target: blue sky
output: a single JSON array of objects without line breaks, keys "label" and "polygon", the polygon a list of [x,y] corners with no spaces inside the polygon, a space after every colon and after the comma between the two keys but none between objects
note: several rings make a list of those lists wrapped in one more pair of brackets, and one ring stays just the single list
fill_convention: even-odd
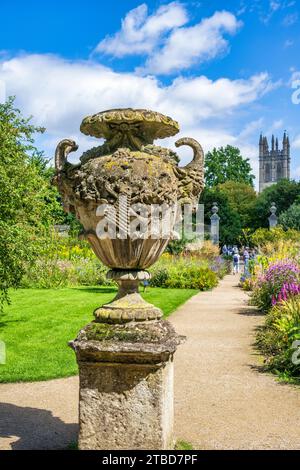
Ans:
[{"label": "blue sky", "polygon": [[[257,143],[260,131],[270,136],[273,132],[281,139],[284,129],[288,131],[292,146],[292,177],[300,179],[300,135],[299,120],[300,104],[292,103],[293,85],[300,88],[300,23],[300,1],[284,0],[241,1],[235,0],[226,2],[214,1],[118,1],[102,2],[93,0],[79,1],[1,1],[1,17],[10,21],[1,21],[0,38],[0,93],[5,88],[7,95],[16,95],[17,103],[25,114],[34,116],[35,123],[45,126],[47,131],[37,142],[49,157],[53,155],[56,143],[60,138],[73,137],[81,144],[78,154],[95,144],[95,140],[79,135],[79,125],[84,115],[115,107],[144,107],[164,112],[179,121],[182,135],[189,135],[198,139],[207,151],[214,146],[230,144],[239,146],[245,156],[250,157],[255,174],[258,168]],[[172,146],[175,139],[166,139],[164,145]],[[184,162],[189,158],[189,154],[181,153]]]}]

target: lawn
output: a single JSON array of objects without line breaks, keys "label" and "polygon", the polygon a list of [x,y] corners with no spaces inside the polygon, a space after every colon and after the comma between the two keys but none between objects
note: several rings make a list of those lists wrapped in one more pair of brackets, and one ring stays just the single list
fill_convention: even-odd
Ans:
[{"label": "lawn", "polygon": [[[0,339],[6,343],[6,364],[0,366],[0,382],[8,382],[46,380],[52,378],[65,377],[77,374],[77,368],[74,352],[68,347],[67,342],[75,338],[79,329],[93,319],[92,313],[95,308],[111,300],[116,293],[116,289],[108,287],[80,287],[76,288],[50,289],[21,289],[11,293],[12,304],[4,308],[4,313],[0,315]],[[196,293],[198,291],[191,289],[175,289],[151,288],[148,293],[142,294],[144,298],[162,309],[166,317],[180,305]]]}]

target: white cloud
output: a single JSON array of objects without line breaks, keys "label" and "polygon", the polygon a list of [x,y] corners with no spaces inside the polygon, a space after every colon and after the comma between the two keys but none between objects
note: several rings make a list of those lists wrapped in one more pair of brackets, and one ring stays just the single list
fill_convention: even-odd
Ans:
[{"label": "white cloud", "polygon": [[263,126],[264,120],[262,117],[258,119],[253,121],[250,121],[242,130],[239,135],[239,139],[243,139],[248,137],[254,134],[255,132],[256,136],[258,132],[261,131],[261,130]]},{"label": "white cloud", "polygon": [[281,3],[277,1],[275,1],[274,0],[270,2],[270,7],[271,11],[276,11],[281,7]]},{"label": "white cloud", "polygon": [[213,58],[227,50],[229,46],[228,42],[224,37],[224,33],[233,34],[240,28],[241,24],[234,15],[225,11],[217,12],[212,16],[204,19],[199,23],[194,26],[188,27],[183,27],[176,29],[171,33],[163,47],[147,59],[144,70],[148,72],[160,74],[167,74],[191,67],[194,63],[198,64]]},{"label": "white cloud", "polygon": [[294,45],[294,41],[289,39],[285,40],[284,44],[284,48],[288,48]]},{"label": "white cloud", "polygon": [[[215,147],[217,148],[221,146],[231,145],[239,148],[243,157],[249,159],[253,174],[255,175],[255,186],[258,186],[259,165],[258,154],[258,142],[254,144],[248,141],[242,132],[236,135],[221,128],[210,129],[205,127],[201,129],[197,128],[192,128],[189,133],[200,142],[206,151],[210,150]],[[191,159],[191,153],[189,149],[185,149],[184,157],[186,161]]]},{"label": "white cloud", "polygon": [[108,36],[97,45],[94,52],[101,52],[112,55],[116,57],[122,57],[126,55],[150,53],[159,42],[164,34],[173,29],[183,25],[188,21],[188,16],[185,8],[180,2],[172,2],[157,9],[153,15],[148,15],[148,8],[145,3],[132,10],[127,14],[122,22],[121,30],[112,36]]},{"label": "white cloud", "polygon": [[299,178],[300,178],[300,166],[296,167],[293,171],[292,169],[292,178],[296,179]]},{"label": "white cloud", "polygon": [[298,20],[298,13],[296,12],[294,13],[292,13],[285,16],[282,22],[283,25],[287,27],[294,25]]},{"label": "white cloud", "polygon": [[0,103],[6,102],[5,101],[7,97],[6,92],[6,86],[4,80],[1,80],[0,78]]},{"label": "white cloud", "polygon": [[139,77],[130,74],[117,74],[110,69],[89,61],[79,61],[71,62],[55,56],[47,55],[24,55],[0,63],[0,77],[5,81],[8,95],[15,94],[18,98],[18,102],[24,112],[34,115],[35,121],[48,128],[49,132],[53,134],[70,133],[79,128],[82,116],[103,109],[121,106],[126,104],[141,106],[148,102],[150,107],[158,101],[159,89],[155,78]]},{"label": "white cloud", "polygon": [[242,23],[231,13],[226,11],[217,11],[211,17],[202,19],[198,24],[191,26],[184,26],[189,20],[187,11],[183,4],[176,2],[172,2],[157,9],[152,15],[148,15],[148,9],[146,4],[142,4],[128,13],[122,22],[121,30],[114,35],[107,37],[99,43],[93,53],[103,53],[118,57],[129,55],[144,54],[148,56],[145,66],[138,69],[142,73],[166,74],[188,68],[197,62],[198,64],[213,58],[229,49],[229,44],[223,35],[236,33]]},{"label": "white cloud", "polygon": [[5,81],[8,94],[16,94],[23,110],[34,115],[36,121],[47,127],[50,132],[70,131],[79,126],[82,116],[103,109],[121,106],[148,107],[170,113],[186,125],[198,120],[219,116],[223,117],[240,106],[254,101],[271,89],[273,85],[267,73],[262,73],[243,80],[231,80],[224,77],[214,81],[204,76],[189,78],[177,78],[168,86],[161,85],[154,76],[143,77],[128,73],[117,73],[92,61],[68,61],[54,55],[23,55],[0,63],[0,78]]},{"label": "white cloud", "polygon": [[300,149],[300,134],[296,136],[293,141],[292,144],[291,144],[294,149]]},{"label": "white cloud", "polygon": [[173,114],[178,114],[184,122],[190,124],[196,119],[204,120],[212,117],[224,119],[226,115],[230,114],[240,106],[255,101],[265,93],[271,90],[274,85],[270,80],[267,72],[252,76],[246,80],[239,79],[233,80],[225,78],[221,78],[214,81],[209,79],[205,76],[201,76],[193,78],[177,78],[173,82],[165,91],[162,102],[166,109],[172,109]]},{"label": "white cloud", "polygon": [[272,0],[269,3],[267,12],[264,11],[263,2],[257,2],[256,7],[257,8],[258,8],[260,12],[259,16],[261,21],[267,25],[275,13],[285,9],[289,8],[294,5],[294,2],[287,2],[282,0],[278,1]]},{"label": "white cloud", "polygon": [[[237,16],[242,15],[248,12],[254,14],[258,17],[260,21],[266,25],[268,25],[272,18],[277,15],[277,19],[279,14],[292,7],[296,5],[296,1],[280,0],[270,0],[269,2],[265,2],[258,0],[251,1],[245,2],[242,0],[240,8],[237,11]],[[287,20],[289,23],[289,17],[292,17],[293,22],[293,14],[286,14]]]},{"label": "white cloud", "polygon": [[270,133],[279,129],[282,129],[284,125],[284,123],[283,119],[279,119],[274,121],[273,122],[268,131],[267,130],[267,134],[269,132]]},{"label": "white cloud", "polygon": [[[244,80],[231,80],[224,77],[214,81],[204,76],[189,78],[177,78],[169,86],[164,86],[152,76],[143,77],[128,73],[117,73],[92,61],[68,61],[56,56],[48,55],[24,55],[0,62],[0,78],[6,83],[7,95],[17,95],[17,105],[21,108],[24,115],[33,115],[35,123],[46,127],[46,133],[38,139],[39,145],[46,150],[48,156],[53,156],[56,144],[60,139],[68,137],[74,138],[80,144],[79,155],[88,148],[100,144],[99,140],[88,138],[80,134],[79,127],[82,119],[87,115],[106,109],[121,107],[137,107],[153,109],[170,115],[180,123],[181,129],[180,134],[198,138],[206,151],[215,146],[231,144],[238,145],[247,152],[251,149],[251,155],[245,152],[245,156],[255,155],[253,149],[248,142],[246,132],[240,135],[231,129],[228,122],[230,117],[236,122],[233,115],[257,100],[274,86],[266,73],[252,76]],[[189,150],[179,149],[185,163],[190,157]],[[165,146],[173,144],[177,137],[160,142]]]}]

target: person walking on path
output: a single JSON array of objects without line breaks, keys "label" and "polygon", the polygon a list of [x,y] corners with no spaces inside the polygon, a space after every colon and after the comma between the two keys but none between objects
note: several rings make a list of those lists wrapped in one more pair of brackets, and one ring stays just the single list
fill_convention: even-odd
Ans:
[{"label": "person walking on path", "polygon": [[233,273],[234,275],[239,273],[239,266],[240,256],[237,247],[234,248],[233,257]]}]

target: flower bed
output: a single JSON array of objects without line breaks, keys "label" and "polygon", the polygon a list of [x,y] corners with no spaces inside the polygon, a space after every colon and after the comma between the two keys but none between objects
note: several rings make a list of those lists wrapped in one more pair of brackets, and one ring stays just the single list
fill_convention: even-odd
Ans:
[{"label": "flower bed", "polygon": [[257,336],[257,345],[265,357],[265,364],[268,369],[277,374],[283,379],[300,383],[300,353],[297,349],[300,342],[300,296],[298,295],[285,300],[282,300],[270,309],[267,315],[265,324],[259,332]]},{"label": "flower bed", "polygon": [[[251,298],[251,303],[263,311],[268,311],[277,301],[282,299],[283,292],[287,293],[285,287],[283,287],[288,285],[293,286],[297,286],[300,278],[300,271],[299,266],[290,260],[285,260],[270,264],[264,273],[257,275],[257,279],[254,285],[253,292]],[[293,292],[298,293],[295,289],[290,288],[290,296]]]},{"label": "flower bed", "polygon": [[299,241],[287,241],[277,240],[272,243],[268,240],[265,245],[261,245],[260,250],[261,254],[250,268],[250,277],[241,280],[241,285],[243,289],[250,291],[250,303],[256,306],[266,315],[264,324],[257,334],[257,346],[265,358],[265,367],[285,380],[300,383],[300,326],[300,270]]},{"label": "flower bed", "polygon": [[[107,269],[96,257],[90,247],[85,241],[81,241],[71,237],[63,238],[54,233],[52,237],[46,241],[38,261],[32,266],[28,266],[27,270],[22,282],[22,287],[29,288],[50,288],[69,287],[79,285],[112,285],[111,281],[106,280]],[[218,282],[230,269],[230,263],[219,256],[217,247],[206,241],[200,250],[192,254],[173,255],[166,252],[150,270],[152,274],[151,285],[157,287],[184,288],[207,290],[216,286]]]}]

